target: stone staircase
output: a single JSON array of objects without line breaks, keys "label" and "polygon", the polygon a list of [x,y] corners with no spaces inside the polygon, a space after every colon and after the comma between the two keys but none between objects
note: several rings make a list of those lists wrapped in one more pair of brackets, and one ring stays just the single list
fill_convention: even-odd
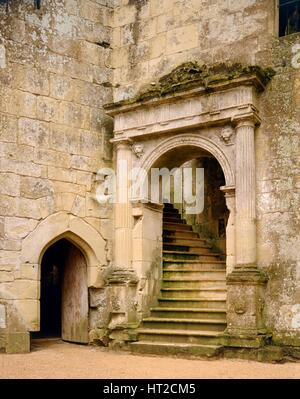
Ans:
[{"label": "stone staircase", "polygon": [[138,332],[138,341],[131,343],[130,348],[133,352],[190,356],[214,357],[218,355],[222,348],[220,340],[226,327],[226,289],[225,262],[220,260],[219,254],[213,253],[205,240],[192,230],[192,226],[186,224],[172,204],[165,204],[163,215],[163,275],[161,291],[156,307],[151,308],[150,317],[144,318]]}]

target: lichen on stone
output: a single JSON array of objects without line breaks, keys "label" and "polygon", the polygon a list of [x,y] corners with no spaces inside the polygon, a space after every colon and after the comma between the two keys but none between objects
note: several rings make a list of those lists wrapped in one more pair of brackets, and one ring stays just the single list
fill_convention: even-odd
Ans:
[{"label": "lichen on stone", "polygon": [[133,98],[120,101],[113,104],[107,104],[106,108],[118,107],[147,101],[156,98],[158,98],[199,87],[203,87],[208,91],[216,85],[232,81],[239,78],[255,75],[257,76],[263,85],[266,85],[275,73],[271,68],[264,69],[256,65],[244,66],[238,63],[232,64],[227,64],[223,63],[217,64],[211,67],[201,66],[196,62],[186,62],[173,69],[170,73],[161,77],[157,83],[148,87]]}]

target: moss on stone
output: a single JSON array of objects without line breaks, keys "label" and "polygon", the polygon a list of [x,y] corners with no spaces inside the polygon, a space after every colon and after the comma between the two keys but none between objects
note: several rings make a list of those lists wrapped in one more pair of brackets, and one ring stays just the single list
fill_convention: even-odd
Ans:
[{"label": "moss on stone", "polygon": [[230,82],[236,79],[254,75],[258,77],[263,85],[266,85],[275,74],[274,70],[270,68],[264,69],[259,66],[244,66],[241,64],[227,64],[223,63],[215,65],[211,67],[201,66],[196,62],[187,62],[177,67],[170,73],[160,78],[156,84],[150,86],[133,98],[120,101],[113,104],[107,104],[104,108],[115,108],[127,105],[144,102],[156,98],[161,98],[170,95],[199,87],[204,87],[208,92],[216,85],[223,83]]}]

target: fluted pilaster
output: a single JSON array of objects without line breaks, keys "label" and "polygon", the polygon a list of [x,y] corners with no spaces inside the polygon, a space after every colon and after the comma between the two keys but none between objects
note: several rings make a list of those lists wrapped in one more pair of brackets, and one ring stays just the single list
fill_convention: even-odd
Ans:
[{"label": "fluted pilaster", "polygon": [[132,165],[132,152],[130,143],[126,141],[127,142],[121,142],[116,144],[116,174],[117,178],[116,191],[116,199],[114,217],[115,215],[115,268],[121,268],[130,269],[132,261],[132,226],[133,222],[132,217],[132,212],[130,198],[130,173]]},{"label": "fluted pilaster", "polygon": [[248,114],[234,119],[236,131],[236,267],[252,267],[256,265],[256,190],[255,167],[255,127],[259,120],[254,114]]}]

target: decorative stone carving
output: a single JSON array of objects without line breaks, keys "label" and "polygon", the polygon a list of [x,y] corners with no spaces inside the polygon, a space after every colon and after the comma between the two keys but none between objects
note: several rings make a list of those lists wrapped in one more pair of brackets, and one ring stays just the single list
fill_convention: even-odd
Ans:
[{"label": "decorative stone carving", "polygon": [[227,126],[223,128],[220,133],[220,138],[223,142],[224,140],[225,145],[233,145],[233,133],[234,133],[231,127]]},{"label": "decorative stone carving", "polygon": [[238,314],[244,314],[246,311],[247,310],[247,306],[245,302],[243,301],[239,301],[235,304],[234,309],[235,313]]},{"label": "decorative stone carving", "polygon": [[144,152],[144,146],[141,144],[135,144],[132,146],[132,150],[135,155],[137,158],[141,158],[143,156]]}]

